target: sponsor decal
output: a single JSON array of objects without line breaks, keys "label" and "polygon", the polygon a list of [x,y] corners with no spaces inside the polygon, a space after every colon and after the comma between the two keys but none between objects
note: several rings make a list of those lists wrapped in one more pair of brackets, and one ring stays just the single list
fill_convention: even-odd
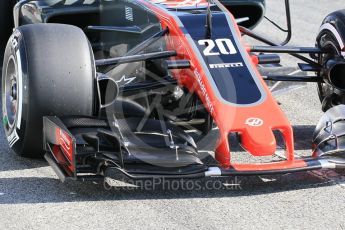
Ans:
[{"label": "sponsor decal", "polygon": [[17,37],[13,36],[12,36],[11,40],[11,44],[13,49],[16,50],[18,46],[18,42]]},{"label": "sponsor decal", "polygon": [[129,84],[137,78],[135,77],[128,77],[125,75],[123,75],[119,80],[115,81],[119,86],[121,86]]},{"label": "sponsor decal", "polygon": [[206,104],[208,108],[210,113],[212,114],[214,110],[214,108],[211,100],[208,94],[205,86],[201,78],[201,77],[200,73],[196,70],[195,69],[194,73],[197,79],[197,81],[200,87],[202,93],[206,101]]},{"label": "sponsor decal", "polygon": [[62,130],[58,128],[57,130],[56,128],[56,135],[57,141],[60,146],[62,150],[66,155],[69,160],[72,161],[73,159],[73,145],[72,138],[66,133]]},{"label": "sponsor decal", "polygon": [[134,20],[133,13],[133,9],[131,7],[125,6],[125,16],[128,21],[132,21]]},{"label": "sponsor decal", "polygon": [[259,127],[263,125],[264,123],[264,121],[262,119],[258,118],[248,118],[245,123],[246,125],[254,127]]},{"label": "sponsor decal", "polygon": [[178,0],[151,0],[149,1],[155,4],[161,4],[165,5],[170,8],[176,8],[189,7],[193,7],[197,9],[199,7],[203,7],[208,6],[209,2],[206,0],[182,0],[184,1]]},{"label": "sponsor decal", "polygon": [[209,66],[211,69],[224,68],[233,68],[242,67],[244,66],[242,62],[237,62],[235,63],[227,63],[213,64],[209,64]]},{"label": "sponsor decal", "polygon": [[14,129],[12,133],[7,137],[8,142],[10,147],[12,148],[12,147],[19,139],[19,137],[16,131],[16,129]]}]

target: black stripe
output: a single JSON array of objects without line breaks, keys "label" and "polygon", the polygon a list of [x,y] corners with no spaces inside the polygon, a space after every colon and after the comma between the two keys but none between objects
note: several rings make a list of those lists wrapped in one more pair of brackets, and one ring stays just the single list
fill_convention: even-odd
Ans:
[{"label": "black stripe", "polygon": [[[203,52],[206,46],[198,44],[198,40],[205,39],[206,31],[205,25],[206,19],[206,14],[195,15],[185,14],[179,15],[179,17],[184,26],[187,33],[191,35],[203,58],[207,65],[221,97],[226,101],[235,104],[244,105],[253,104],[259,101],[262,97],[260,90],[253,76],[246,65],[243,57],[238,48],[234,39],[237,35],[233,35],[230,28],[225,15],[222,13],[213,13],[212,22],[212,35],[211,39],[213,40],[226,38],[231,40],[237,51],[236,54],[209,56],[205,56]],[[243,66],[231,65],[234,63],[243,63]],[[216,68],[210,68],[211,64],[216,64]],[[213,51],[219,52],[217,46]],[[225,64],[225,67],[220,65]]]}]

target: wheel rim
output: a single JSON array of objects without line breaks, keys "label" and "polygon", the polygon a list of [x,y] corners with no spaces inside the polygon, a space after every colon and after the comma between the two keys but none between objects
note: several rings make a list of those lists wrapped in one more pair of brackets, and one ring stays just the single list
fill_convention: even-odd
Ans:
[{"label": "wheel rim", "polygon": [[3,122],[7,131],[11,130],[13,128],[16,121],[17,115],[18,104],[17,75],[18,75],[16,62],[13,56],[11,56],[8,61],[7,65],[6,66],[4,83],[3,96],[4,113]]}]

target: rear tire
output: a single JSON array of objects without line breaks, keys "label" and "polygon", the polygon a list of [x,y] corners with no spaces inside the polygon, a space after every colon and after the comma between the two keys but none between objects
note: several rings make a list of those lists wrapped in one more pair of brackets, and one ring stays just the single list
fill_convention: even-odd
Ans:
[{"label": "rear tire", "polygon": [[76,115],[91,116],[93,112],[95,65],[92,50],[84,33],[78,28],[70,25],[52,24],[35,24],[20,27],[14,32],[7,44],[4,59],[2,78],[2,100],[3,122],[6,136],[10,146],[18,155],[28,157],[41,157],[43,153],[43,125],[42,116],[55,116]]}]

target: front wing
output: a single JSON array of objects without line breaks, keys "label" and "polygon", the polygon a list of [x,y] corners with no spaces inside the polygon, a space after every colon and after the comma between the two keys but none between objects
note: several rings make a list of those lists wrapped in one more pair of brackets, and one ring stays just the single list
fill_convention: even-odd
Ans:
[{"label": "front wing", "polygon": [[[276,161],[268,163],[242,164],[233,164],[229,167],[223,167],[211,155],[206,160],[198,158],[198,153],[191,148],[187,151],[179,150],[177,157],[176,153],[176,149],[163,143],[161,145],[150,148],[146,146],[137,148],[142,149],[142,153],[131,150],[132,154],[128,154],[128,149],[121,148],[120,146],[130,146],[134,143],[121,143],[123,140],[115,133],[113,136],[111,129],[104,120],[99,120],[95,118],[80,118],[72,117],[68,118],[44,117],[44,148],[46,151],[45,158],[63,182],[67,179],[80,180],[88,180],[101,179],[106,176],[120,173],[129,178],[134,179],[167,178],[195,178],[225,176],[245,176],[258,175],[281,174],[312,170],[327,169],[341,169],[345,168],[345,158],[339,155],[302,158],[290,160]],[[120,145],[114,145],[109,148],[104,145],[106,139],[114,143],[118,142]],[[84,140],[93,135],[99,138]]]}]

